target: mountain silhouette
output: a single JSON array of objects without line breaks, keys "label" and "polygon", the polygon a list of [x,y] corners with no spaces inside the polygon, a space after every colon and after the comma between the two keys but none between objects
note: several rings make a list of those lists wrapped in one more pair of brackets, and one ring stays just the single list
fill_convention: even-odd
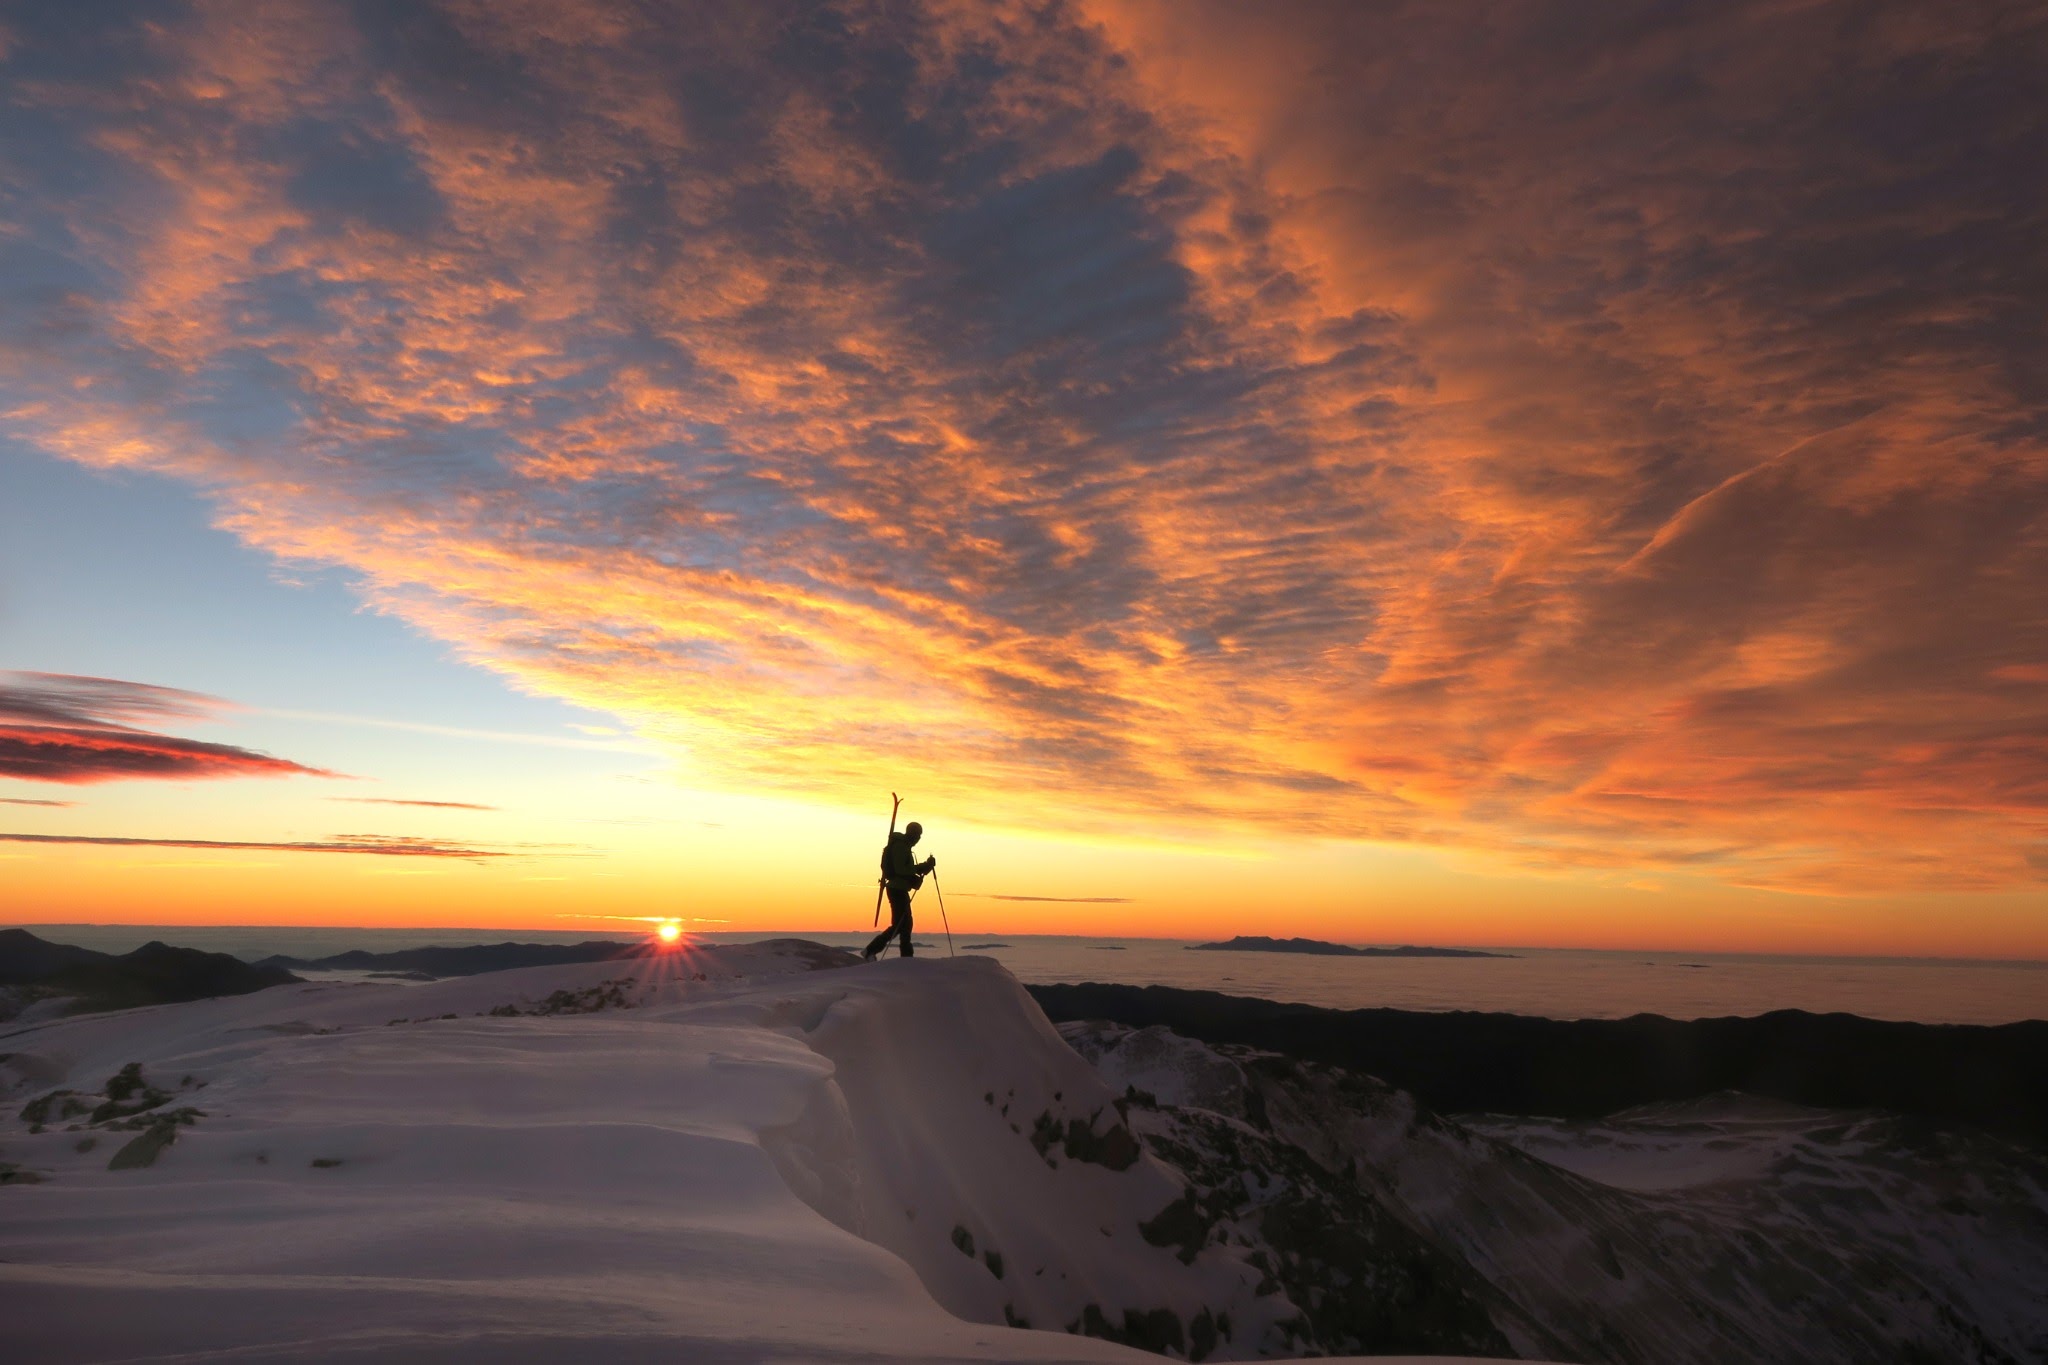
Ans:
[{"label": "mountain silhouette", "polygon": [[0,929],[0,987],[13,987],[16,997],[71,996],[78,1010],[104,1010],[242,994],[301,979],[282,966],[247,963],[232,955],[175,947],[154,940],[122,956],[44,940],[24,929]]}]

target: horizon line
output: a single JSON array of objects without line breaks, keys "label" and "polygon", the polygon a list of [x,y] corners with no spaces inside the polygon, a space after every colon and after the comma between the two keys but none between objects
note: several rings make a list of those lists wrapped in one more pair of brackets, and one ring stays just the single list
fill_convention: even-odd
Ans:
[{"label": "horizon line", "polygon": [[[1384,942],[1362,941],[1342,943],[1354,947],[1437,947],[1499,952],[1636,954],[1736,958],[1794,958],[1827,961],[1942,963],[2048,968],[2048,957],[1949,956],[1882,953],[1816,952],[1635,947],[1601,947],[1511,944]],[[0,930],[49,928],[134,929],[228,929],[306,931],[318,930],[414,933],[444,932],[462,934],[505,933],[574,934],[574,929],[525,928],[449,925],[406,926],[347,924],[207,923],[170,923],[151,921],[75,921],[0,921]],[[990,930],[984,935],[1020,939],[1064,939],[1186,944],[1225,941],[1198,937],[1137,934],[1055,934]],[[871,937],[869,930],[813,927],[687,931],[698,937],[722,936],[799,937],[818,935],[861,938]],[[1310,940],[1337,944],[1340,940]]]}]

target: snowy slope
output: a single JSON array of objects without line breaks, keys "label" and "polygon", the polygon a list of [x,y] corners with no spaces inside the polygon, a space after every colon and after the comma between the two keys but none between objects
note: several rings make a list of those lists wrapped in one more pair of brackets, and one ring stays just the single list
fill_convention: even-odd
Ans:
[{"label": "snowy slope", "polygon": [[0,1135],[0,1307],[9,1362],[168,1359],[232,1350],[247,1360],[326,1359],[373,1352],[398,1360],[1147,1360],[1126,1347],[1060,1330],[1074,1327],[1230,1359],[1281,1346],[1298,1311],[1237,1248],[1213,1246],[1188,1259],[1140,1230],[1182,1195],[1183,1177],[1136,1147],[1107,1085],[1058,1036],[1007,973],[989,959],[915,960],[844,969],[847,954],[787,940],[635,962],[529,969],[421,985],[309,983],[238,997],[47,1023],[0,1035],[6,1110]]},{"label": "snowy slope", "polygon": [[[1433,1284],[1468,1275],[1483,1284],[1469,1295],[1521,1353],[1626,1365],[1717,1365],[1721,1362],[2048,1361],[2048,1162],[2038,1153],[1986,1137],[1873,1114],[1830,1113],[1731,1095],[1623,1113],[1597,1123],[1436,1116],[1371,1078],[1246,1048],[1212,1048],[1161,1029],[1078,1023],[1060,1029],[1112,1085],[1139,1097],[1131,1119],[1149,1149],[1176,1164],[1198,1194],[1189,1236],[1245,1242],[1308,1314],[1322,1344],[1338,1348],[1390,1295],[1345,1282],[1370,1269],[1423,1268]],[[1269,1186],[1246,1187],[1246,1168],[1285,1174]],[[1319,1223],[1275,1215],[1306,1206],[1322,1211]],[[1390,1223],[1414,1234],[1409,1244],[1386,1231]]]}]

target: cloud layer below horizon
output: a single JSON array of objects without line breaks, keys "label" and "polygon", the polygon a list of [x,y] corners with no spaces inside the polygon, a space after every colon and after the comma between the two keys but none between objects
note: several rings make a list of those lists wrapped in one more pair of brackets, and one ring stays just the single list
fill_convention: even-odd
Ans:
[{"label": "cloud layer below horizon", "polygon": [[1281,832],[1481,849],[1544,868],[1660,868],[1797,891],[2014,888],[2048,879],[2048,191],[2043,8],[1892,3],[1495,5],[1482,23],[1440,5],[1126,3],[811,5],[279,2],[29,12],[0,32],[0,427],[67,459],[169,474],[205,489],[234,533],[283,558],[345,568],[367,599],[528,688],[615,713],[706,780],[860,800],[914,770],[924,799],[995,820],[1107,831]]}]

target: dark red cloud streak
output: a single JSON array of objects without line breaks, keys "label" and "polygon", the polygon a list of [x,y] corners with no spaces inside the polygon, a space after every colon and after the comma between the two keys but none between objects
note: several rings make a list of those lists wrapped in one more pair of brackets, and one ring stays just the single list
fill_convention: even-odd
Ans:
[{"label": "dark red cloud streak", "polygon": [[336,774],[235,746],[161,734],[118,722],[157,717],[205,718],[227,704],[195,693],[114,680],[33,673],[0,674],[0,776],[25,780],[77,785],[128,779],[194,779],[294,775],[332,777]]},{"label": "dark red cloud streak", "polygon": [[188,780],[253,776],[302,775],[332,777],[337,774],[233,746],[125,730],[0,725],[0,776],[65,784],[80,784],[143,778]]},{"label": "dark red cloud streak", "polygon": [[342,836],[327,840],[289,842],[239,841],[19,833],[0,832],[0,842],[128,847],[155,847],[188,849],[343,854],[444,859],[486,859],[512,856],[504,850],[485,849],[406,836]]}]

